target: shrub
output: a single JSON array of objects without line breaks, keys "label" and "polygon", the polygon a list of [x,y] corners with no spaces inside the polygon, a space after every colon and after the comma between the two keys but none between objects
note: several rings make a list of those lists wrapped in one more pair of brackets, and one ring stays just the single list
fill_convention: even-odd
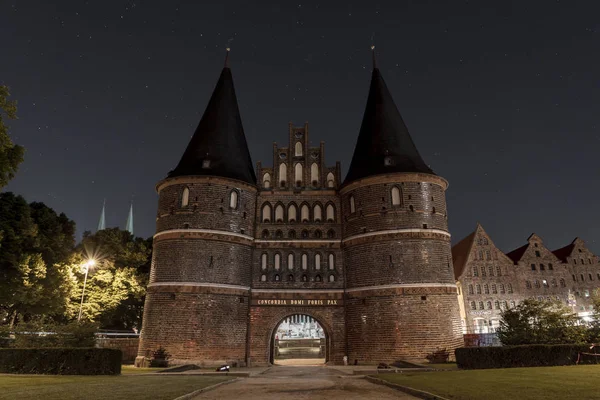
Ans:
[{"label": "shrub", "polygon": [[43,348],[39,349],[0,349],[0,373],[29,374],[83,375],[119,375],[121,370],[122,351],[114,349],[86,348]]},{"label": "shrub", "polygon": [[437,350],[427,355],[426,354],[426,359],[431,363],[446,363],[448,360],[450,354],[449,353],[446,349],[447,348],[440,349],[438,348]]},{"label": "shrub", "polygon": [[163,347],[159,347],[158,349],[153,352],[153,356],[150,362],[150,367],[160,367],[164,368],[168,367],[168,360],[170,356],[170,354]]},{"label": "shrub", "polygon": [[[576,363],[580,352],[588,353],[594,351],[590,349],[590,345],[522,345],[518,346],[488,347],[469,347],[459,348],[455,350],[456,360],[459,368],[470,369],[502,368],[544,366],[551,366],[572,365]],[[579,362],[588,364],[600,362],[597,357],[584,357]]]}]

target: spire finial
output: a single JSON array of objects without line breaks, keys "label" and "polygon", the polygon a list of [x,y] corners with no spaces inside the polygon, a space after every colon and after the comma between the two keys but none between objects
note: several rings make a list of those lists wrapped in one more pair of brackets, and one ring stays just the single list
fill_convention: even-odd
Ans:
[{"label": "spire finial", "polygon": [[372,56],[373,62],[373,69],[377,69],[376,57],[375,50],[375,45],[371,45]]},{"label": "spire finial", "polygon": [[231,50],[230,47],[227,47],[226,50],[226,56],[224,66],[224,68],[230,68],[229,61],[229,54]]}]

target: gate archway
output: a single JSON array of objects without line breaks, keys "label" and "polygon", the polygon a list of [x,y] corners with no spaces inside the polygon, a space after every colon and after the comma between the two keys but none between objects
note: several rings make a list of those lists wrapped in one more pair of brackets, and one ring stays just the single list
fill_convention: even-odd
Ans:
[{"label": "gate archway", "polygon": [[271,333],[269,358],[270,364],[300,365],[323,364],[329,361],[330,337],[326,327],[317,319],[310,315],[301,313],[294,313],[286,316],[279,321]]}]

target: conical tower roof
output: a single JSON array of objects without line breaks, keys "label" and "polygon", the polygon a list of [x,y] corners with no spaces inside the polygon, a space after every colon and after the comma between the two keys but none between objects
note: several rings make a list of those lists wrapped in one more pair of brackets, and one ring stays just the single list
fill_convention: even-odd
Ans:
[{"label": "conical tower roof", "polygon": [[414,143],[379,70],[374,64],[367,103],[353,157],[345,181],[347,183],[370,176],[398,172],[419,172],[433,174],[433,172],[422,159]]},{"label": "conical tower roof", "polygon": [[240,115],[233,82],[232,74],[226,58],[226,63],[200,122],[179,163],[175,169],[169,173],[169,177],[193,175],[208,175],[235,179],[256,185],[256,178],[245,136]]}]

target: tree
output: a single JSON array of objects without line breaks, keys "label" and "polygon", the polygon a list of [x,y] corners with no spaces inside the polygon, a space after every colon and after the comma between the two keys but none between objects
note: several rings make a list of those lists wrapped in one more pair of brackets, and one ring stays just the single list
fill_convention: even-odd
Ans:
[{"label": "tree", "polygon": [[0,246],[0,314],[0,323],[7,322],[12,326],[16,321],[30,321],[34,319],[63,319],[71,293],[74,289],[73,259],[75,224],[63,214],[58,215],[53,210],[42,203],[33,203],[29,206],[24,198],[9,192],[0,194],[0,228],[4,233]]},{"label": "tree", "polygon": [[[83,319],[100,322],[103,329],[140,329],[145,295],[149,272],[151,253],[151,241],[133,237],[129,232],[115,228],[111,228],[100,231],[93,235],[87,232],[78,248],[82,258],[95,259],[97,264],[89,273],[85,293],[83,308]],[[79,288],[76,292],[79,296],[71,300],[71,316],[79,309],[85,270],[76,272]]]},{"label": "tree", "polygon": [[0,85],[0,188],[6,186],[16,173],[19,165],[23,160],[24,148],[13,143],[8,133],[8,128],[4,122],[4,118],[13,119],[17,119],[17,106],[16,101],[12,101],[8,99],[10,95],[8,87]]},{"label": "tree", "polygon": [[516,307],[504,310],[501,315],[500,327],[497,332],[499,338],[503,345],[542,344],[580,344],[587,342],[587,326],[581,325],[577,316],[569,309],[556,300],[540,301],[533,299],[526,299]]}]

